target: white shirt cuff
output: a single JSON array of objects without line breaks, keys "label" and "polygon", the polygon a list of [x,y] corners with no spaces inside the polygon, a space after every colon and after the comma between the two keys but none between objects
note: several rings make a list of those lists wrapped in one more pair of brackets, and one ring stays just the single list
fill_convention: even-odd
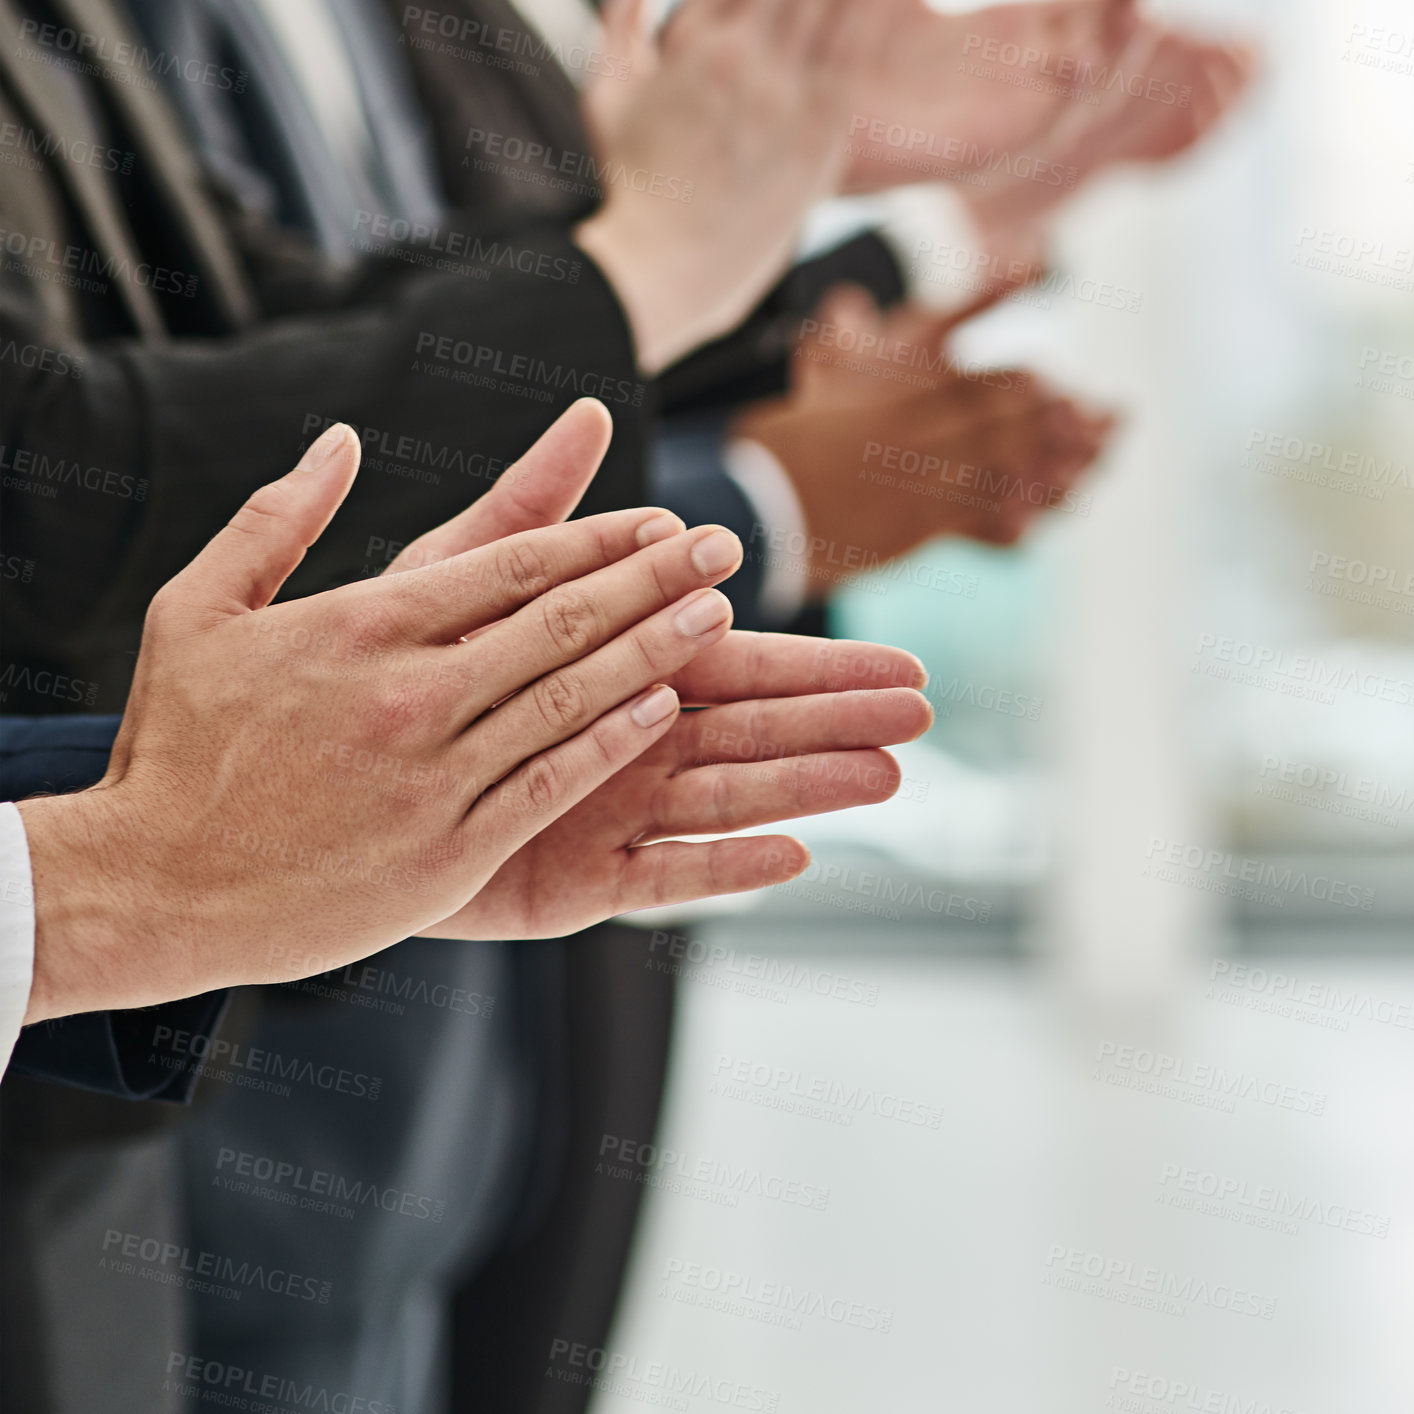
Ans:
[{"label": "white shirt cuff", "polygon": [[728,441],[722,451],[723,469],[751,504],[756,520],[766,530],[760,608],[763,617],[772,623],[785,624],[796,618],[805,605],[809,560],[805,514],[790,476],[771,452],[753,439],[739,438]]},{"label": "white shirt cuff", "polygon": [[34,892],[27,837],[19,809],[11,802],[0,803],[0,1073],[7,1066],[26,1013],[32,984],[35,934]]}]

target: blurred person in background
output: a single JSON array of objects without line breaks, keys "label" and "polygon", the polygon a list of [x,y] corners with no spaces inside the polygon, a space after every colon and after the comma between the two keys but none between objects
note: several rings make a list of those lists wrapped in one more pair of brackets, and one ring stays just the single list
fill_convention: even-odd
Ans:
[{"label": "blurred person in background", "polygon": [[[388,6],[133,4],[151,50],[183,57],[167,76],[169,111],[98,62],[93,83],[58,76],[55,34],[124,35],[116,9],[56,1],[29,6],[5,80],[35,130],[53,132],[82,119],[136,133],[130,201],[83,169],[46,174],[17,205],[16,229],[73,208],[111,249],[185,244],[180,298],[131,282],[68,300],[44,279],[8,279],[1,311],[30,347],[44,328],[96,340],[70,385],[36,376],[5,418],[6,441],[83,466],[86,436],[141,468],[150,504],[114,494],[87,514],[25,501],[20,533],[31,548],[86,535],[85,552],[47,587],[21,652],[52,652],[112,693],[145,598],[209,515],[211,485],[254,473],[280,442],[334,417],[456,448],[475,426],[483,468],[537,409],[527,400],[406,370],[425,339],[435,374],[481,363],[497,375],[518,356],[594,371],[613,390],[620,437],[596,496],[613,498],[651,446],[662,499],[694,520],[705,505],[753,546],[735,595],[748,612],[782,623],[834,581],[840,543],[881,560],[948,530],[1008,541],[1095,456],[1108,425],[1032,382],[935,372],[947,326],[908,306],[881,315],[857,293],[835,294],[822,322],[913,340],[929,360],[924,385],[907,398],[870,374],[790,356],[802,318],[842,279],[889,307],[904,299],[903,268],[884,240],[867,236],[802,267],[752,307],[789,258],[805,207],[834,190],[881,184],[869,153],[844,142],[906,99],[926,133],[970,132],[1003,150],[1063,126],[1065,99],[1035,103],[1000,83],[971,83],[949,109],[939,67],[976,38],[1039,36],[1106,68],[1148,33],[1127,5],[1023,5],[945,21],[920,7],[688,4],[658,42],[630,4],[611,17],[609,49],[632,53],[626,77],[600,77],[585,113],[555,64],[475,63],[476,46],[525,54],[527,29],[506,5]],[[394,1261],[365,1241],[338,1340],[318,1356],[377,1388],[426,1389],[443,1310],[457,1306],[454,1384],[512,1408],[585,1393],[546,1390],[539,1374],[548,1334],[591,1340],[607,1326],[634,1203],[586,1181],[584,1144],[605,1132],[650,1136],[667,1033],[668,989],[583,939],[526,986],[511,980],[492,950],[465,993],[538,998],[526,1012],[540,1074],[463,1036],[440,1059],[472,1073],[484,1114],[540,1111],[530,1142],[521,1129],[500,1172],[540,1175],[515,1198],[502,1176],[471,1201],[461,1250],[404,1237]],[[1020,494],[989,507],[863,496],[857,449],[881,435],[1006,470]],[[299,581],[306,590],[368,569],[368,543],[398,544],[414,503],[442,493],[388,477]],[[409,1023],[289,996],[288,1035],[306,1035],[316,1012],[337,1048],[364,1043],[375,1019],[389,1072],[436,1048]],[[353,1150],[359,1173],[372,1153],[426,1154],[446,1115],[409,1112]],[[272,1123],[270,1108],[249,1107],[184,1131],[185,1162],[211,1194],[212,1136]],[[218,456],[204,485],[180,474],[190,408],[215,421]],[[437,1173],[496,1170],[483,1136],[467,1134],[472,1153],[441,1149]],[[248,1338],[263,1359],[310,1347],[292,1320]],[[641,368],[673,426],[658,438],[635,402]],[[372,1342],[359,1302],[402,1311],[391,1343]],[[252,1211],[233,1200],[209,1222],[252,1243]],[[170,1181],[152,1187],[163,1230],[183,1231]],[[605,1049],[614,1016],[634,1018],[635,1054]],[[418,43],[429,15],[471,44]],[[1181,63],[1203,74],[1215,61],[1180,37]],[[428,967],[410,946],[398,959],[401,979]],[[826,542],[820,566],[789,546]],[[1046,211],[994,222],[1033,230]],[[347,1117],[326,1106],[318,1122],[348,1131]],[[503,1248],[470,1283],[476,1253]],[[1131,129],[1121,102],[1102,127]],[[292,1236],[268,1214],[275,1252]],[[141,1156],[166,1174],[170,1149]],[[886,178],[905,176],[884,142]],[[572,1054],[546,1063],[547,1037]],[[309,1114],[278,1125],[285,1142]],[[461,274],[426,273],[447,258]]]}]

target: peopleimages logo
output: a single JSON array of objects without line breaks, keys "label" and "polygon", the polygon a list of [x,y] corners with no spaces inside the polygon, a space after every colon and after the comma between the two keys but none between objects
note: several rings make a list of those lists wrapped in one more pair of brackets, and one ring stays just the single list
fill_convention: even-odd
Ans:
[{"label": "peopleimages logo", "polygon": [[954,137],[940,138],[937,133],[855,113],[850,122],[851,147],[883,146],[916,158],[930,158],[959,169],[959,176],[970,170],[982,178],[976,185],[985,184],[986,175],[999,175],[1072,190],[1078,184],[1079,170],[1075,165],[1060,165],[1047,158],[999,149],[993,144],[984,148],[976,142]]},{"label": "peopleimages logo", "polygon": [[[1414,1001],[1378,996],[1363,990],[1315,980],[1292,973],[1216,958],[1210,966],[1208,996],[1226,1002],[1239,1002],[1249,997],[1255,1004],[1252,1009],[1273,1010],[1282,1015],[1304,1008],[1323,1014],[1340,1023],[1335,1029],[1347,1030],[1352,1019],[1414,1031]],[[1306,1019],[1297,1011],[1298,1019]]]},{"label": "peopleimages logo", "polygon": [[54,500],[60,486],[70,486],[139,502],[147,500],[149,480],[92,466],[85,467],[79,460],[55,457],[34,449],[0,444],[0,471],[5,473],[5,486],[22,490],[33,490]]},{"label": "peopleimages logo", "polygon": [[555,1337],[550,1346],[548,1376],[622,1395],[637,1402],[684,1411],[690,1408],[688,1400],[703,1399],[752,1414],[773,1414],[780,1408],[780,1393],[692,1368],[679,1367],[656,1360],[642,1360],[636,1355]]},{"label": "peopleimages logo", "polygon": [[12,363],[25,368],[79,379],[83,372],[83,359],[64,350],[52,349],[42,345],[23,343],[7,339],[0,339],[0,361]]},{"label": "peopleimages logo", "polygon": [[352,1216],[357,1208],[372,1209],[440,1224],[445,1215],[446,1201],[362,1180],[352,1180],[338,1173],[222,1146],[217,1155],[214,1183],[224,1191],[269,1199],[306,1210],[329,1213],[342,1217]]},{"label": "peopleimages logo", "polygon": [[495,267],[571,284],[578,283],[584,263],[555,253],[515,247],[497,240],[484,241],[480,235],[360,209],[355,213],[353,243],[356,247],[385,254],[397,254],[400,247],[410,245],[418,251],[445,258],[434,268],[459,269],[465,261],[473,268],[487,270]]},{"label": "peopleimages logo", "polygon": [[943,1107],[855,1082],[846,1082],[740,1056],[719,1054],[713,1064],[711,1093],[809,1117],[829,1117],[833,1122],[849,1124],[857,1113],[935,1130],[941,1128]]},{"label": "peopleimages logo", "polygon": [[254,1289],[304,1302],[329,1304],[333,1283],[278,1267],[268,1267],[264,1264],[138,1234],[108,1228],[103,1239],[100,1268],[194,1290],[207,1290],[230,1299],[239,1299],[246,1290]]},{"label": "peopleimages logo", "polygon": [[1324,1116],[1329,1096],[1321,1092],[1209,1063],[1192,1063],[1188,1059],[1104,1039],[1099,1043],[1095,1059],[1098,1068],[1091,1077],[1111,1084],[1180,1099],[1232,1113],[1235,1100],[1249,1100],[1316,1117]]},{"label": "peopleimages logo", "polygon": [[[640,167],[629,168],[625,163],[567,149],[558,151],[551,146],[511,134],[493,132],[474,127],[468,131],[462,165],[471,169],[496,171],[552,189],[589,194],[597,190],[618,187],[690,204],[695,194],[695,182]],[[471,149],[478,149],[485,155],[472,157]]]},{"label": "peopleimages logo", "polygon": [[1303,1192],[1294,1193],[1273,1185],[1258,1184],[1246,1179],[1171,1162],[1164,1164],[1159,1179],[1160,1197],[1174,1206],[1185,1207],[1206,1216],[1232,1218],[1248,1226],[1265,1227],[1295,1235],[1299,1230],[1295,1225],[1305,1221],[1329,1229],[1382,1239],[1387,1236],[1390,1218],[1357,1205],[1333,1203]]},{"label": "peopleimages logo", "polygon": [[703,1196],[724,1206],[737,1206],[742,1196],[756,1196],[822,1212],[829,1207],[830,1190],[794,1178],[767,1173],[750,1165],[706,1158],[695,1159],[677,1150],[606,1133],[601,1138],[595,1173],[612,1178],[624,1178],[692,1196]]},{"label": "peopleimages logo", "polygon": [[197,293],[199,276],[144,262],[133,262],[125,256],[105,254],[88,247],[60,243],[45,235],[12,230],[0,230],[0,249],[7,258],[2,265],[48,282],[99,293],[105,293],[111,280],[121,280],[159,294],[171,294],[191,298]]},{"label": "peopleimages logo", "polygon": [[1356,493],[1369,499],[1384,499],[1387,489],[1409,490],[1413,484],[1408,464],[1357,449],[1343,448],[1277,431],[1254,429],[1248,433],[1242,465],[1263,474]]},{"label": "peopleimages logo", "polygon": [[1276,687],[1284,695],[1303,697],[1324,693],[1326,702],[1334,701],[1332,694],[1339,691],[1404,707],[1414,705],[1414,684],[1408,680],[1392,678],[1339,662],[1331,662],[1303,653],[1291,653],[1284,648],[1205,633],[1198,637],[1193,668],[1208,675],[1260,686]]},{"label": "peopleimages logo", "polygon": [[291,1056],[237,1042],[159,1025],[154,1028],[151,1046],[162,1062],[189,1065],[192,1060],[199,1062],[198,1072],[204,1076],[235,1081],[244,1088],[262,1089],[273,1083],[286,1097],[290,1092],[288,1082],[307,1084],[323,1090],[377,1101],[382,1089],[382,1078],[331,1064],[318,1064],[306,1058]]},{"label": "peopleimages logo", "polygon": [[802,993],[872,1007],[878,1004],[878,984],[819,967],[805,961],[756,953],[739,953],[725,945],[656,929],[651,936],[647,966],[674,976],[689,968],[695,973],[693,980],[706,980],[704,975],[718,968],[725,978],[734,978],[769,990],[771,1001]]},{"label": "peopleimages logo", "polygon": [[1277,1304],[1276,1298],[1247,1290],[1227,1282],[1216,1282],[1061,1244],[1050,1245],[1042,1284],[1182,1317],[1190,1304],[1261,1320],[1273,1320]]},{"label": "peopleimages logo", "polygon": [[503,350],[423,330],[417,335],[413,371],[449,376],[456,374],[456,380],[479,386],[498,386],[504,392],[519,391],[548,401],[554,392],[571,392],[581,397],[596,397],[608,403],[642,406],[647,388],[642,384],[553,362],[535,356]]},{"label": "peopleimages logo", "polygon": [[[1056,52],[978,32],[969,32],[964,39],[961,54],[1002,70],[1033,71],[1039,78],[1057,80],[1058,84],[1021,83],[1017,87],[1036,88],[1095,103],[1102,92],[1120,91],[1131,97],[1178,107],[1190,106],[1192,86],[1152,77],[1113,64],[1096,65],[1090,57]],[[1014,82],[1013,76],[984,69],[965,59],[959,70]]]},{"label": "peopleimages logo", "polygon": [[308,1410],[323,1414],[398,1414],[393,1404],[306,1382],[254,1371],[243,1367],[174,1351],[169,1354],[163,1390],[226,1408],[249,1411],[253,1414],[284,1414],[290,1410]]},{"label": "peopleimages logo", "polygon": [[1108,1382],[1109,1395],[1103,1407],[1119,1410],[1123,1414],[1301,1414],[1297,1407],[1278,1400],[1254,1399],[1181,1378],[1115,1366]]},{"label": "peopleimages logo", "polygon": [[681,1303],[759,1319],[763,1312],[778,1313],[781,1319],[768,1322],[799,1330],[804,1319],[812,1318],[886,1335],[893,1328],[894,1310],[806,1287],[799,1287],[783,1281],[760,1278],[752,1274],[671,1257],[667,1263],[658,1294]]},{"label": "peopleimages logo", "polygon": [[1368,912],[1373,910],[1375,894],[1372,888],[1304,869],[1287,862],[1246,858],[1220,849],[1153,837],[1145,854],[1149,862],[1142,875],[1172,882],[1185,882],[1217,893],[1231,892],[1227,884],[1247,886],[1254,897],[1261,890],[1272,891],[1263,901],[1284,905],[1285,896],[1301,897]]}]

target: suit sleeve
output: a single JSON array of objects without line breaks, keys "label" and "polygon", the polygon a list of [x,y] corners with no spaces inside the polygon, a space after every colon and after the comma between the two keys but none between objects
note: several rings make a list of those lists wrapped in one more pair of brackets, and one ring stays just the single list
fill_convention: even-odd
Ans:
[{"label": "suit sleeve", "polygon": [[758,399],[781,395],[786,390],[789,359],[802,323],[830,287],[845,282],[865,287],[883,308],[898,303],[907,292],[903,271],[885,239],[869,232],[793,268],[740,326],[724,337],[696,351],[661,374],[657,389],[664,414],[705,415]]},{"label": "suit sleeve", "polygon": [[[227,993],[217,992],[138,1011],[82,1014],[41,1023],[21,1030],[6,1072],[21,1073],[127,1099],[189,1101],[209,1039],[214,1035],[226,1005]],[[104,773],[119,718],[78,716],[31,719],[0,718],[0,800],[15,801],[40,792],[66,792],[89,786]],[[179,1054],[158,1055],[151,1044],[159,1026],[194,1038]]]},{"label": "suit sleeve", "polygon": [[[578,396],[603,399],[615,421],[614,445],[580,512],[587,513],[640,502],[649,388],[640,380],[629,327],[610,285],[562,231],[543,227],[500,242],[463,236],[455,253],[418,251],[419,263],[336,307],[290,314],[225,338],[180,337],[160,343],[121,338],[62,345],[39,320],[32,289],[7,274],[0,290],[0,460],[4,470],[5,561],[25,568],[7,596],[6,711],[117,711],[123,706],[146,604],[257,486],[286,473],[312,438],[333,420],[348,421],[362,433],[365,462],[348,502],[286,587],[290,597],[380,571],[396,546],[467,506]],[[34,675],[46,671],[71,679],[60,692],[35,687]]]}]

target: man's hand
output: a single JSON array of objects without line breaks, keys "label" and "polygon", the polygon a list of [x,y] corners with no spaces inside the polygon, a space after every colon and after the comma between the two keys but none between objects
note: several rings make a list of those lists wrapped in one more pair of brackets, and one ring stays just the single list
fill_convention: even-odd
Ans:
[{"label": "man's hand", "polygon": [[[932,711],[917,690],[926,678],[910,654],[877,645],[735,631],[672,680],[683,700],[722,704],[683,714],[667,735],[519,850],[463,910],[424,932],[429,936],[468,939],[540,937],[574,932],[615,913],[781,884],[804,870],[810,859],[801,842],[782,834],[688,843],[674,837],[724,833],[885,800],[899,789],[899,766],[882,747],[915,739],[931,725]],[[879,685],[850,691],[858,683]]]},{"label": "man's hand", "polygon": [[902,0],[685,0],[657,41],[643,38],[643,0],[623,0],[606,16],[606,47],[631,56],[631,77],[592,84],[586,95],[586,116],[607,174],[605,206],[577,229],[578,242],[614,285],[633,327],[641,365],[651,374],[738,323],[786,267],[807,208],[836,189],[843,172],[849,112],[858,75],[873,66]]},{"label": "man's hand", "polygon": [[[282,981],[355,960],[458,911],[521,846],[672,729],[679,699],[664,682],[729,631],[730,605],[712,586],[737,568],[741,545],[731,533],[707,527],[689,533],[666,511],[629,510],[521,533],[401,573],[284,604],[270,602],[343,500],[358,466],[357,439],[342,425],[320,437],[292,474],[256,492],[225,529],[153,599],[123,726],[104,779],[89,791],[21,803],[35,877],[36,955],[28,1022],[82,1010],[137,1007],[235,984]],[[579,480],[587,481],[609,441],[608,415],[598,404],[580,404],[510,473],[491,515],[513,516],[538,463],[577,448]]]},{"label": "man's hand", "polygon": [[875,565],[909,552],[934,536],[957,535],[997,544],[1014,543],[1043,511],[1073,504],[1072,486],[1101,450],[1113,424],[1108,415],[1090,415],[1022,370],[966,367],[947,352],[952,330],[993,300],[995,294],[946,317],[909,306],[884,315],[864,290],[841,287],[828,296],[797,348],[789,396],[743,413],[732,430],[767,447],[790,475],[801,502],[811,543],[825,547],[805,569],[812,595],[820,597],[836,585],[843,567]]},{"label": "man's hand", "polygon": [[955,15],[937,14],[922,0],[910,0],[892,20],[885,47],[859,75],[850,125],[849,165],[844,183],[846,191],[872,191],[904,183],[976,173],[983,177],[999,163],[1009,165],[1035,157],[1033,145],[1069,110],[1083,110],[1094,101],[1135,27],[1133,0],[1058,0],[1002,5]]},{"label": "man's hand", "polygon": [[[918,692],[927,678],[919,661],[902,650],[870,644],[734,632],[665,680],[685,704],[709,709],[684,716],[659,742],[517,851],[466,906],[423,932],[434,937],[508,939],[566,934],[629,910],[783,883],[809,862],[803,846],[787,836],[768,836],[703,843],[651,843],[670,835],[713,834],[886,799],[898,786],[897,766],[880,747],[916,738],[931,722],[931,710]],[[407,546],[386,573],[398,574],[567,517],[589,482],[584,468],[595,463],[578,444],[594,430],[565,418],[541,440],[554,455],[508,469],[493,491],[454,520]]]}]

